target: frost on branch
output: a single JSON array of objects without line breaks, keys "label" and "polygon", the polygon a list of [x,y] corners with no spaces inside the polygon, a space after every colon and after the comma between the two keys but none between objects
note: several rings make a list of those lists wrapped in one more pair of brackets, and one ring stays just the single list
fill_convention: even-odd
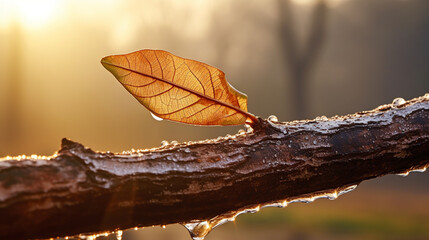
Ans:
[{"label": "frost on branch", "polygon": [[251,131],[241,131],[236,135],[197,142],[164,144],[158,148],[126,152],[117,154],[94,151],[70,140],[64,139],[60,150],[51,157],[29,156],[7,157],[0,160],[0,239],[44,238],[111,231],[128,228],[175,223],[183,223],[195,238],[203,237],[214,227],[233,218],[243,212],[254,212],[265,206],[284,206],[295,201],[310,201],[322,197],[334,199],[340,194],[351,189],[361,181],[391,173],[404,174],[414,170],[423,171],[429,165],[429,95],[408,101],[395,100],[393,104],[383,105],[374,110],[346,116],[322,117],[312,120],[283,123],[272,117],[267,120],[260,119]]}]

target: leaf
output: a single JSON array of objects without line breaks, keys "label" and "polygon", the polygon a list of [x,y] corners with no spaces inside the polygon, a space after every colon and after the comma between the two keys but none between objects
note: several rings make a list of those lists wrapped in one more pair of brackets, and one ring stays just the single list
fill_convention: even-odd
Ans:
[{"label": "leaf", "polygon": [[123,55],[116,55],[104,57],[101,61],[102,65],[115,76],[124,87],[143,105],[156,116],[161,118],[184,123],[199,125],[238,125],[246,122],[250,123],[257,122],[256,117],[247,112],[247,96],[237,91],[226,81],[224,73],[220,70],[204,63],[179,57],[165,51],[157,50],[142,50]]}]

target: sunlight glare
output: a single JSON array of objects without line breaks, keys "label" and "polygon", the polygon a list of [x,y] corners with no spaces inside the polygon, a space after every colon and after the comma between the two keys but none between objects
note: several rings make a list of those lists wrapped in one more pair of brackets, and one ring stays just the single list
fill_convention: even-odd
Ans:
[{"label": "sunlight glare", "polygon": [[4,27],[12,22],[16,22],[26,27],[31,28],[36,28],[41,26],[47,23],[54,18],[55,14],[56,16],[61,2],[60,0],[0,0],[0,23],[1,27]]}]

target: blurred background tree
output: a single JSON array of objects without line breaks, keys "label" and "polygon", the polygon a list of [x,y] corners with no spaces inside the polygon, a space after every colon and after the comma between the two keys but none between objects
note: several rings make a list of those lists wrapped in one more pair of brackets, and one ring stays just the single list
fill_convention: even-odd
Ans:
[{"label": "blurred background tree", "polygon": [[292,92],[290,100],[294,107],[293,114],[298,119],[303,119],[308,117],[308,111],[306,91],[310,75],[315,65],[323,45],[326,30],[327,16],[328,8],[324,0],[320,0],[315,3],[309,19],[309,24],[305,39],[298,39],[297,30],[295,29],[292,10],[292,3],[287,0],[278,0],[279,20],[280,48],[282,48],[284,57],[287,62],[291,85]]},{"label": "blurred background tree", "polygon": [[[243,0],[229,1],[191,0],[187,1],[171,0],[92,0],[0,0],[0,156],[23,154],[51,154],[58,149],[61,137],[67,137],[99,150],[120,151],[133,148],[157,147],[163,139],[183,141],[210,138],[234,133],[241,127],[196,127],[164,121],[156,123],[144,108],[98,63],[103,56],[124,53],[147,48],[162,49],[181,56],[202,61],[220,68],[225,72],[229,82],[249,95],[249,111],[264,118],[273,114],[283,121],[351,113],[369,109],[392,101],[395,97],[412,98],[429,92],[429,1],[425,0]],[[292,205],[283,210],[269,209],[256,214],[239,217],[236,222],[216,229],[206,239],[361,239],[427,239],[429,235],[429,210],[425,206],[429,199],[428,172],[405,177],[390,176],[362,184],[358,189],[334,201],[321,201],[306,205]],[[184,229],[174,226],[166,229],[156,228],[129,233],[128,239],[134,239],[132,235],[161,239],[189,239]]]}]

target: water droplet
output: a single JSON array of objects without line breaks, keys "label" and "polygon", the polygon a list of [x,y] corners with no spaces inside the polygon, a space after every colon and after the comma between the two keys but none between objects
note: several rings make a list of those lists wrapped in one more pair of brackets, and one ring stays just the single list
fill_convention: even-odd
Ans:
[{"label": "water droplet", "polygon": [[172,142],[171,140],[171,145],[175,146],[178,145],[178,141],[173,140]]},{"label": "water droplet", "polygon": [[246,212],[251,213],[255,213],[260,211],[260,206],[258,206],[256,207],[251,209],[247,209]]},{"label": "water droplet", "polygon": [[193,240],[203,240],[207,234],[211,231],[212,227],[207,221],[202,221],[200,222],[194,222],[188,223],[183,225],[189,232]]},{"label": "water droplet", "polygon": [[92,235],[79,234],[79,239],[92,240],[94,240],[94,237],[96,236]]},{"label": "water droplet", "polygon": [[285,207],[288,205],[288,200],[287,202],[286,200],[282,202],[282,206]]},{"label": "water droplet", "polygon": [[284,205],[280,202],[276,202],[274,203],[270,203],[262,206],[261,208],[273,207],[282,208],[283,206]]},{"label": "water droplet", "polygon": [[278,122],[278,120],[277,116],[273,115],[270,115],[267,119],[268,121],[273,122]]},{"label": "water droplet", "polygon": [[313,144],[316,145],[317,143],[317,141],[315,140],[313,140]]},{"label": "water droplet", "polygon": [[402,98],[395,98],[392,103],[392,106],[397,108],[402,106],[407,102]]},{"label": "water droplet", "polygon": [[429,93],[426,93],[424,96],[425,99],[428,100],[429,100]]},{"label": "water droplet", "polygon": [[292,203],[298,203],[296,202],[303,203],[310,203],[314,201],[314,198],[297,198],[299,199],[294,199],[289,202]]},{"label": "water droplet", "polygon": [[397,174],[399,176],[405,177],[409,175],[410,172],[406,171],[408,172],[405,172]]},{"label": "water droplet", "polygon": [[224,139],[224,137],[220,136],[216,138],[216,141],[220,141]]},{"label": "water droplet", "polygon": [[138,229],[138,227],[134,227],[134,230],[137,231]]},{"label": "water droplet", "polygon": [[246,131],[242,129],[240,129],[239,131],[238,129],[238,134],[241,135],[245,135],[246,133]]},{"label": "water droplet", "polygon": [[422,167],[424,168],[417,169],[413,169],[412,172],[425,172],[427,169],[427,167]]},{"label": "water droplet", "polygon": [[166,225],[164,225],[160,226],[164,229],[166,228]]},{"label": "water droplet", "polygon": [[164,119],[157,116],[151,112],[150,111],[151,116],[156,120],[158,121],[162,121]]},{"label": "water droplet", "polygon": [[192,151],[188,148],[186,148],[185,147],[184,152],[189,153]]},{"label": "water droplet", "polygon": [[357,185],[353,185],[346,187],[340,190],[337,195],[339,196],[346,193],[350,192],[355,189],[356,189]]},{"label": "water droplet", "polygon": [[338,198],[338,194],[335,190],[333,193],[327,194],[325,195],[327,199],[332,200],[334,200]]},{"label": "water droplet", "polygon": [[123,234],[122,230],[117,230],[116,232],[115,230],[116,239],[118,240],[122,240],[122,234]]},{"label": "water droplet", "polygon": [[96,238],[96,236],[94,235],[90,235],[89,237],[88,235],[86,239],[89,240],[95,240]]},{"label": "water droplet", "polygon": [[162,145],[164,147],[169,145],[169,142],[165,140],[164,139],[161,143],[161,147]]},{"label": "water droplet", "polygon": [[250,125],[246,124],[244,125],[246,132],[246,133],[250,134],[248,133],[253,133],[254,130],[253,129]]}]

